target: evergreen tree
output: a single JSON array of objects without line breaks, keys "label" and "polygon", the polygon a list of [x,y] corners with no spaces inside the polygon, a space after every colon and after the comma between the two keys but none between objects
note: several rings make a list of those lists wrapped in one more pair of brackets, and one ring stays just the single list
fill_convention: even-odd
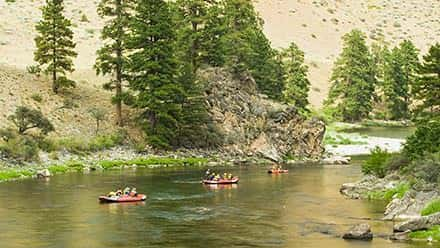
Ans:
[{"label": "evergreen tree", "polygon": [[112,100],[116,107],[116,125],[123,126],[122,109],[122,103],[124,98],[123,87],[123,83],[127,73],[127,65],[128,63],[126,42],[127,38],[131,12],[133,8],[133,0],[102,0],[98,6],[98,14],[107,21],[102,31],[102,39],[105,41],[103,46],[97,53],[97,58],[95,67],[98,74],[107,75],[112,75],[113,77],[109,83],[105,83],[104,88],[116,92]]},{"label": "evergreen tree", "polygon": [[207,20],[202,34],[201,51],[201,59],[202,63],[212,66],[216,67],[220,67],[226,64],[226,45],[224,39],[225,36],[228,32],[227,24],[225,16],[225,5],[223,0],[221,1],[213,1],[208,10],[206,16]]},{"label": "evergreen tree", "polygon": [[222,38],[225,49],[225,57],[226,64],[232,71],[235,75],[240,75],[246,72],[250,73],[255,80],[257,84],[259,91],[266,94],[273,99],[281,100],[283,87],[282,70],[281,65],[277,59],[277,53],[271,46],[270,42],[263,32],[263,21],[254,9],[252,1],[248,0],[225,0],[225,15],[227,31],[226,35]]},{"label": "evergreen tree", "polygon": [[372,101],[374,97],[376,80],[375,74],[376,70],[374,65],[372,56],[366,44],[366,39],[365,34],[358,30],[354,30],[343,36],[344,45],[343,50],[340,56],[337,60],[331,76],[332,86],[330,90],[329,97],[327,104],[337,103],[337,108],[344,121],[358,121],[368,116],[372,109]]},{"label": "evergreen tree", "polygon": [[134,51],[130,56],[130,70],[129,87],[136,92],[135,106],[143,111],[139,119],[142,126],[147,135],[147,139],[151,145],[157,148],[170,148],[178,133],[179,124],[181,116],[181,106],[184,97],[184,93],[181,85],[176,81],[175,77],[177,69],[177,65],[174,53],[174,44],[176,37],[172,15],[170,9],[169,2],[162,0],[138,0],[135,10],[135,15],[131,24],[131,36],[127,44],[129,48]]},{"label": "evergreen tree", "polygon": [[285,84],[283,94],[283,100],[287,103],[295,105],[299,109],[303,111],[307,110],[308,103],[308,97],[310,86],[310,82],[307,76],[308,70],[308,66],[304,64],[304,54],[295,43],[291,43],[289,47],[283,50],[281,54],[285,76],[284,80]]},{"label": "evergreen tree", "polygon": [[416,76],[415,74],[418,61],[418,51],[410,41],[403,41],[400,45],[392,50],[387,57],[384,73],[384,80],[383,84],[384,94],[390,117],[392,120],[409,118],[410,94],[410,87],[414,82]]},{"label": "evergreen tree", "polygon": [[35,39],[37,49],[34,54],[34,60],[40,64],[41,66],[46,65],[45,73],[52,75],[52,87],[54,92],[58,93],[59,88],[66,87],[73,87],[76,85],[73,81],[66,78],[66,72],[73,72],[74,70],[72,58],[78,56],[74,49],[76,45],[73,41],[73,33],[71,29],[72,23],[63,15],[64,7],[63,0],[46,0],[46,4],[42,9],[42,15],[43,19],[35,26],[38,33],[37,37]]},{"label": "evergreen tree", "polygon": [[180,0],[176,2],[178,15],[177,20],[179,25],[176,51],[178,59],[178,80],[182,87],[185,94],[182,106],[181,118],[179,124],[179,129],[177,141],[177,146],[183,146],[188,148],[195,147],[204,147],[213,145],[209,140],[211,139],[210,134],[216,133],[212,126],[212,121],[208,113],[207,107],[205,106],[204,91],[203,93],[204,86],[197,78],[197,71],[201,65],[202,61],[204,32],[208,19],[209,8],[212,7],[213,1],[199,0]]},{"label": "evergreen tree", "polygon": [[418,72],[421,76],[415,82],[413,88],[413,92],[414,98],[420,102],[420,103],[417,109],[417,114],[421,117],[438,117],[440,112],[440,43],[436,43],[435,45],[431,46],[428,53],[423,58],[423,62],[419,65]]}]

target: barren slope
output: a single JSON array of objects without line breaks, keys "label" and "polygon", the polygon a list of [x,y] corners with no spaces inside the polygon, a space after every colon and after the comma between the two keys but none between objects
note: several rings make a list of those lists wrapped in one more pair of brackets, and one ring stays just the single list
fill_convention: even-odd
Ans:
[{"label": "barren slope", "polygon": [[[310,76],[313,86],[310,98],[313,105],[319,108],[328,91],[329,85],[328,80],[332,65],[341,48],[340,36],[354,28],[358,28],[366,32],[369,37],[370,41],[380,34],[384,35],[389,42],[396,43],[406,38],[413,40],[418,47],[424,51],[436,41],[440,41],[440,0],[314,0],[260,0],[255,2],[256,7],[265,21],[265,31],[276,47],[285,47],[293,40],[305,51],[307,60],[310,65]],[[0,64],[4,64],[22,69],[33,63],[34,38],[35,34],[34,26],[40,17],[40,10],[43,0],[18,0],[14,3],[6,3],[5,0],[0,0]],[[99,35],[102,24],[96,13],[97,0],[66,0],[66,6],[67,16],[71,18],[75,25],[74,31],[79,55],[75,62],[78,70],[75,75],[75,79],[87,79],[91,85],[103,80],[95,77],[92,68],[95,58],[95,52],[100,44]],[[88,18],[87,22],[81,22],[83,14]]]}]

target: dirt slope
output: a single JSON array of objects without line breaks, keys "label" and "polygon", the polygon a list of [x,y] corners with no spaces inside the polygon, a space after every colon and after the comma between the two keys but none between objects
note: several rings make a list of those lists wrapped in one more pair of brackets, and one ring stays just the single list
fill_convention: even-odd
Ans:
[{"label": "dirt slope", "polygon": [[[329,85],[328,80],[332,65],[341,48],[340,36],[354,28],[358,28],[366,32],[369,37],[370,41],[380,34],[384,34],[389,42],[396,43],[406,38],[412,39],[422,51],[426,51],[430,44],[440,40],[440,0],[432,0],[313,0],[260,0],[255,2],[255,6],[265,21],[265,31],[276,47],[285,47],[293,40],[305,51],[307,60],[310,66],[310,76],[313,86],[310,100],[315,107],[320,107],[328,91]],[[6,3],[5,0],[0,0],[0,63],[22,71],[29,65],[33,64],[34,37],[35,35],[34,26],[41,16],[40,9],[44,0],[18,0],[14,3]],[[94,89],[103,79],[95,76],[92,69],[95,59],[95,52],[101,43],[99,35],[102,24],[96,13],[97,0],[66,0],[66,14],[73,22],[79,55],[75,62],[77,70],[73,78],[88,81],[87,85]],[[0,80],[2,85],[14,89],[13,82]],[[14,106],[13,99],[9,99],[9,105]],[[85,22],[83,16],[87,17]],[[106,93],[102,93],[104,98]]]}]

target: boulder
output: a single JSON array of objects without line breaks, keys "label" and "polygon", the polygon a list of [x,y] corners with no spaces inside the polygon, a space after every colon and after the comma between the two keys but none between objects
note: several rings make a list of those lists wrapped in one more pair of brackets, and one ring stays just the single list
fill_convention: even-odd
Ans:
[{"label": "boulder", "polygon": [[439,193],[435,191],[421,191],[409,190],[401,199],[397,198],[393,199],[386,207],[384,215],[384,220],[400,220],[417,219],[421,217],[420,213],[423,208],[432,200],[440,197]]},{"label": "boulder", "polygon": [[37,178],[46,178],[51,176],[51,174],[49,170],[48,169],[45,169],[37,171]]},{"label": "boulder", "polygon": [[424,230],[430,228],[435,225],[440,225],[440,213],[436,213],[428,216],[423,216],[403,222],[395,224],[394,227],[394,231],[396,232],[415,231],[420,230]]},{"label": "boulder", "polygon": [[354,226],[347,231],[342,237],[343,239],[356,240],[360,240],[369,241],[373,239],[373,234],[371,231],[370,225],[366,223],[362,223]]}]

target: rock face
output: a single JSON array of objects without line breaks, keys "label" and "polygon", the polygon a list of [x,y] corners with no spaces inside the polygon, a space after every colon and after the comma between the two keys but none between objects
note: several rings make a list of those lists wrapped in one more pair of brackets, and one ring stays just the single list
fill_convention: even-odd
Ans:
[{"label": "rock face", "polygon": [[369,241],[373,239],[373,234],[370,227],[367,223],[364,223],[354,226],[344,234],[342,238],[345,239],[349,239],[360,240]]},{"label": "rock face", "polygon": [[416,219],[421,217],[420,213],[423,208],[431,201],[440,197],[439,193],[435,191],[417,191],[411,190],[406,193],[401,199],[396,198],[391,201],[387,206],[384,215],[384,220],[399,220]]},{"label": "rock face", "polygon": [[285,105],[269,100],[263,95],[258,94],[255,81],[250,77],[235,79],[225,70],[217,68],[211,68],[201,72],[200,76],[205,85],[206,99],[209,110],[214,122],[225,137],[225,149],[239,155],[260,156],[278,162],[286,155],[314,158],[320,157],[324,150],[322,142],[325,131],[325,126],[323,122],[318,120],[307,120],[299,114],[295,107]]},{"label": "rock face", "polygon": [[429,228],[435,225],[439,225],[440,223],[440,213],[436,213],[428,216],[423,216],[410,220],[400,223],[395,224],[394,229],[395,232],[416,231],[419,230],[424,230]]}]

